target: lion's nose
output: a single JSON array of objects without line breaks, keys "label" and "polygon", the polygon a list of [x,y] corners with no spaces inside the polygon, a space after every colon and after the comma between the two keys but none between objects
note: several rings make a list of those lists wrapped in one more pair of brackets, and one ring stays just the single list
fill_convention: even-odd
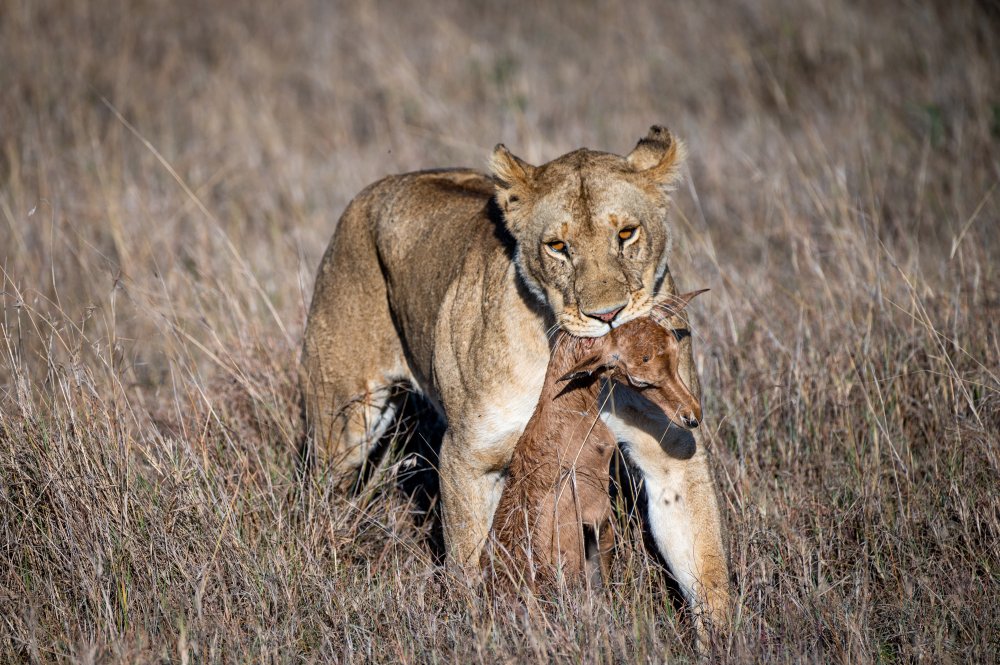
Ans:
[{"label": "lion's nose", "polygon": [[699,420],[693,413],[689,413],[681,416],[682,421],[685,426],[691,429],[697,428],[699,425]]},{"label": "lion's nose", "polygon": [[610,323],[624,307],[625,303],[600,310],[592,311],[584,311],[583,314],[591,318],[594,318],[602,321],[606,323]]}]

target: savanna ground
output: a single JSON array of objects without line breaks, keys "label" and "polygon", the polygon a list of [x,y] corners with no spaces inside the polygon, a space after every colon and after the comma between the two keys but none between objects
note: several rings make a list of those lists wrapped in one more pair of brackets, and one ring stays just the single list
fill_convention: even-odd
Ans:
[{"label": "savanna ground", "polygon": [[[38,2],[1,0],[0,10],[0,661],[243,661],[248,660],[638,662],[694,659],[689,618],[672,600],[668,575],[642,543],[634,512],[624,510],[613,581],[605,596],[559,598],[540,618],[482,596],[435,565],[433,525],[409,475],[426,472],[420,458],[390,452],[363,493],[347,499],[321,480],[297,491],[295,452],[300,423],[294,370],[315,268],[344,204],[363,186],[386,173],[445,165],[481,165],[497,140],[537,163],[580,146],[626,152],[652,123],[666,123],[689,143],[691,159],[675,208],[676,247],[670,264],[682,288],[713,288],[693,309],[710,444],[730,543],[733,588],[741,606],[734,630],[714,637],[705,652],[717,661],[995,661],[1000,655],[1000,191],[1000,13],[989,3],[698,2],[439,3],[419,9],[406,2]],[[399,426],[397,441],[421,439],[411,420]]]}]

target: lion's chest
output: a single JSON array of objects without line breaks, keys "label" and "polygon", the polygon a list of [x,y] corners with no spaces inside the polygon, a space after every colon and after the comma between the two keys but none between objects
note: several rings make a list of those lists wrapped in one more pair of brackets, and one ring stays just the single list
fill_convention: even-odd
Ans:
[{"label": "lion's chest", "polygon": [[510,459],[517,441],[535,410],[544,383],[547,358],[530,357],[516,363],[504,377],[499,377],[480,398],[478,408],[473,408],[466,415],[463,429],[471,433],[470,442],[490,467],[505,468]]}]

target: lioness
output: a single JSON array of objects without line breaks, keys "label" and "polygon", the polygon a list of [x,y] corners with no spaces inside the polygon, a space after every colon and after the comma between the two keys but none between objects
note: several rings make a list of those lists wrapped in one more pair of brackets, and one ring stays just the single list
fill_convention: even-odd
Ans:
[{"label": "lioness", "polygon": [[[550,337],[558,327],[577,337],[600,337],[622,323],[649,314],[658,293],[677,294],[667,266],[669,192],[677,180],[685,149],[665,128],[654,127],[626,157],[581,148],[536,168],[497,145],[489,161],[493,177],[467,169],[426,171],[388,177],[366,188],[345,209],[319,269],[305,334],[301,374],[306,417],[311,433],[304,454],[343,473],[359,469],[373,445],[392,423],[402,386],[425,395],[448,423],[439,458],[445,537],[449,559],[471,571],[477,569],[514,446],[538,401],[550,352]],[[696,434],[678,428],[636,392],[618,388],[601,414],[644,477],[652,535],[688,601],[719,623],[725,620],[729,594],[718,507],[705,451]],[[694,394],[701,395],[688,336],[683,339],[681,375]],[[679,316],[670,327],[683,328],[687,323]]]}]

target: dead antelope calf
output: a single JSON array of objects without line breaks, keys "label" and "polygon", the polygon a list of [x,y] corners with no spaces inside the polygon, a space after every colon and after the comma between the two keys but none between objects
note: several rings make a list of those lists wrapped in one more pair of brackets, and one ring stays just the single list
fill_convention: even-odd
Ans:
[{"label": "dead antelope calf", "polygon": [[613,540],[609,494],[609,467],[616,440],[600,418],[598,399],[602,377],[631,387],[664,412],[676,424],[693,429],[701,419],[701,406],[678,375],[679,343],[674,333],[653,319],[662,316],[666,319],[681,311],[699,291],[678,296],[671,307],[661,306],[658,313],[626,323],[599,338],[576,338],[561,333],[552,351],[538,405],[514,449],[506,483],[493,521],[490,539],[480,561],[484,570],[498,582],[533,588],[557,582],[559,570],[566,581],[586,579],[596,586],[606,577]]}]

